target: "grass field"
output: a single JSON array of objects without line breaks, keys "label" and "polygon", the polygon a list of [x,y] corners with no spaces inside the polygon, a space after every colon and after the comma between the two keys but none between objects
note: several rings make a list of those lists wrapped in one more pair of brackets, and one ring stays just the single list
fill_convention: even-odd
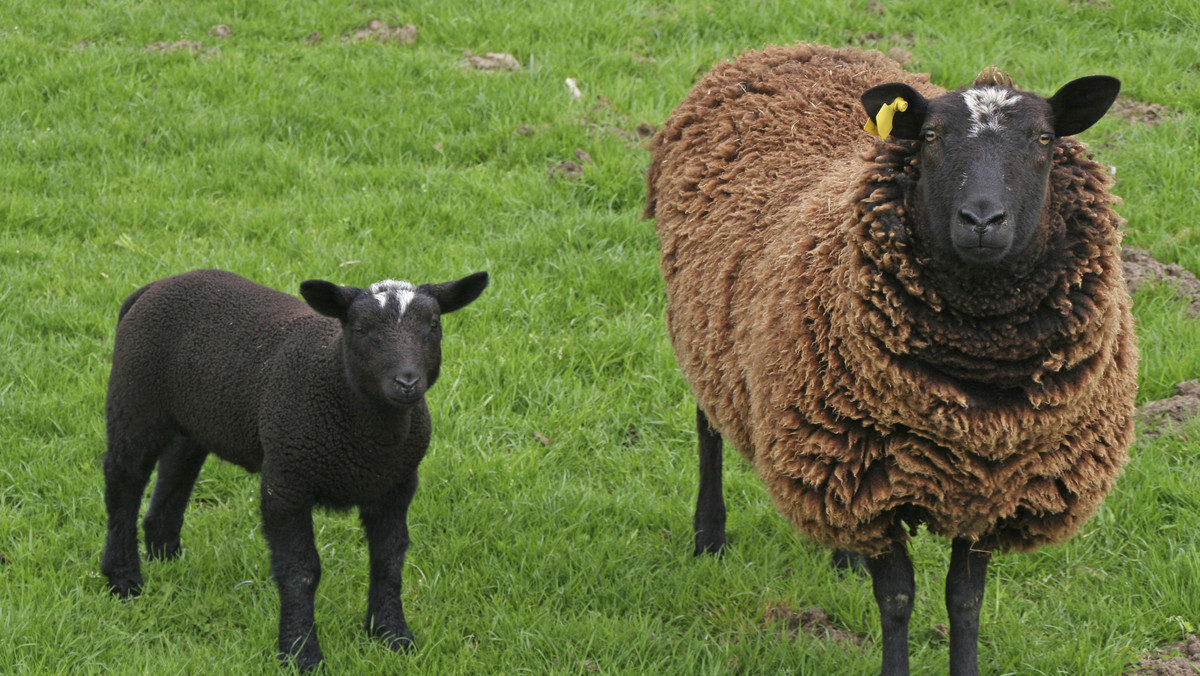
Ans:
[{"label": "grass field", "polygon": [[[105,524],[100,463],[104,448],[103,402],[117,308],[130,291],[147,281],[196,267],[222,267],[291,293],[308,277],[362,286],[387,277],[436,282],[486,268],[494,281],[479,302],[447,319],[443,377],[429,397],[436,430],[414,505],[404,599],[419,650],[399,657],[365,636],[366,554],[356,517],[331,512],[315,517],[324,571],[316,614],[330,673],[871,674],[879,669],[878,619],[867,579],[830,572],[826,552],[797,537],[774,509],[752,470],[727,450],[730,549],[722,561],[691,557],[691,511],[695,488],[693,402],[674,364],[662,321],[664,299],[653,225],[640,218],[648,157],[637,132],[661,123],[700,73],[750,47],[804,40],[902,49],[941,86],[957,87],[993,61],[1011,72],[1020,86],[1048,95],[1071,78],[1101,72],[1121,77],[1129,101],[1163,105],[1158,125],[1139,115],[1111,115],[1082,137],[1116,173],[1130,243],[1200,273],[1200,4],[1190,0],[1011,0],[956,4],[933,0],[770,2],[530,2],[42,1],[8,0],[0,18],[0,673],[275,673],[277,598],[259,525],[256,478],[214,460],[204,469],[189,511],[180,561],[145,564],[146,594],[130,603],[111,599],[98,569]],[[1200,629],[1200,427],[1156,440],[1138,439],[1126,475],[1094,521],[1068,544],[995,560],[982,614],[981,667],[989,674],[1115,674],[1147,652]],[[1200,377],[1200,329],[1167,288],[1135,297],[1143,359],[1139,401],[1167,397],[1177,381]],[[949,543],[923,533],[913,547],[918,589],[911,642],[915,674],[946,673],[942,588]],[[799,612],[823,607],[833,628],[868,637],[861,648],[794,629]],[[419,29],[415,44],[346,39],[375,18]],[[521,69],[491,73],[458,68],[463,52],[511,52]],[[147,50],[159,42],[199,42],[203,49]],[[576,78],[582,97],[571,96],[564,79]],[[228,38],[209,34],[217,23],[232,28]]]}]

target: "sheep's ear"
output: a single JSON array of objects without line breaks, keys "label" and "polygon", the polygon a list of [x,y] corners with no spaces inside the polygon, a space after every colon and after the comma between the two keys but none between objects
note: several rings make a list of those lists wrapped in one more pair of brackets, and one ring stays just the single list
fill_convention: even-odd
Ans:
[{"label": "sheep's ear", "polygon": [[300,292],[304,299],[314,310],[323,315],[335,318],[344,323],[347,321],[347,313],[350,306],[362,290],[352,287],[343,287],[324,280],[308,280],[301,283]]},{"label": "sheep's ear", "polygon": [[419,290],[432,296],[438,302],[441,313],[449,313],[464,307],[476,299],[488,285],[488,273],[480,271],[467,276],[459,280],[435,284],[422,285]]},{"label": "sheep's ear", "polygon": [[1060,137],[1078,134],[1089,128],[1105,114],[1114,102],[1120,90],[1120,80],[1110,76],[1099,75],[1080,78],[1068,83],[1058,90],[1049,100],[1052,110],[1055,135]]},{"label": "sheep's ear", "polygon": [[[885,138],[889,135],[885,121],[877,119],[882,109],[892,107],[893,113],[891,120],[890,135],[898,138],[911,140],[918,138],[928,109],[927,100],[910,86],[899,82],[876,85],[861,95],[862,104],[870,119],[866,130]],[[893,106],[898,98],[903,100],[903,110]]]}]

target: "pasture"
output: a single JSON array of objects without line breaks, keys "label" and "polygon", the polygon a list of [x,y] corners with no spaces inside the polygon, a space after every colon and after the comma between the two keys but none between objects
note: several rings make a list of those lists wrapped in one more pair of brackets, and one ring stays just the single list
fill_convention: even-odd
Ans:
[{"label": "pasture", "polygon": [[[361,286],[390,277],[428,283],[487,269],[493,282],[473,306],[446,319],[442,377],[428,395],[435,430],[412,509],[403,603],[419,649],[398,657],[363,632],[368,558],[355,515],[318,511],[315,524],[323,571],[315,612],[330,673],[489,674],[873,674],[879,669],[878,620],[868,578],[831,571],[827,552],[798,537],[776,512],[752,469],[726,448],[729,549],[722,560],[692,558],[691,512],[695,497],[694,402],[674,363],[663,323],[664,294],[653,222],[641,219],[648,155],[642,143],[710,65],[751,48],[802,40],[881,49],[952,89],[995,62],[1021,86],[1047,96],[1069,79],[1102,72],[1124,81],[1117,108],[1080,138],[1115,172],[1128,245],[1200,273],[1200,4],[1183,0],[1001,0],[958,4],[927,0],[775,2],[466,2],[106,1],[76,3],[12,0],[0,12],[0,673],[276,673],[277,596],[260,527],[257,478],[212,458],[201,473],[185,523],[181,559],[144,564],[145,592],[128,603],[110,598],[98,566],[103,539],[104,400],[117,308],[130,292],[148,281],[194,268],[221,267],[292,294],[310,277]],[[1121,674],[1146,655],[1200,632],[1200,425],[1153,438],[1139,434],[1123,479],[1094,519],[1068,544],[994,559],[981,617],[980,670],[990,674]],[[1141,352],[1139,403],[1168,398],[1178,382],[1200,378],[1200,325],[1172,286],[1152,283],[1134,295]],[[949,543],[923,532],[913,543],[917,596],[910,639],[914,674],[945,674],[943,582]],[[497,69],[463,57],[510,54]]]}]

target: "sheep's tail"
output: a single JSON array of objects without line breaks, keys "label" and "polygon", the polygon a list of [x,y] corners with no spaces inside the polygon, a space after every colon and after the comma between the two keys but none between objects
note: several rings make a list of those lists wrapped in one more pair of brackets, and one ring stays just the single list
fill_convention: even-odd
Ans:
[{"label": "sheep's tail", "polygon": [[150,288],[151,284],[147,284],[133,292],[123,303],[120,308],[118,318],[118,323],[126,315],[140,297]]}]

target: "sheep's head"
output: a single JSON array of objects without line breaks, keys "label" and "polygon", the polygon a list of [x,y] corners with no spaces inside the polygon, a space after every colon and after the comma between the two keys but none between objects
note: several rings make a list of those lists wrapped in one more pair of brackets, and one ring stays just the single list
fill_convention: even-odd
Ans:
[{"label": "sheep's head", "polygon": [[342,325],[342,347],[347,376],[351,386],[358,394],[385,405],[400,409],[418,403],[438,378],[441,361],[441,315],[460,309],[475,300],[488,284],[487,272],[479,272],[455,281],[417,286],[404,282],[388,280],[374,284],[368,289],[338,285],[322,280],[307,280],[300,285],[301,294],[311,307],[321,314],[338,319]]},{"label": "sheep's head", "polygon": [[913,207],[914,233],[944,267],[956,267],[964,272],[1018,271],[1034,264],[1027,252],[1033,243],[1045,244],[1050,234],[1041,231],[1055,140],[1082,132],[1099,120],[1113,103],[1121,86],[1117,79],[1106,76],[1084,77],[1068,83],[1049,99],[1011,87],[1011,80],[991,72],[971,87],[928,100],[908,85],[897,83],[878,85],[861,96],[873,127],[878,119],[883,135],[890,120],[893,137],[918,141],[920,176]]}]

